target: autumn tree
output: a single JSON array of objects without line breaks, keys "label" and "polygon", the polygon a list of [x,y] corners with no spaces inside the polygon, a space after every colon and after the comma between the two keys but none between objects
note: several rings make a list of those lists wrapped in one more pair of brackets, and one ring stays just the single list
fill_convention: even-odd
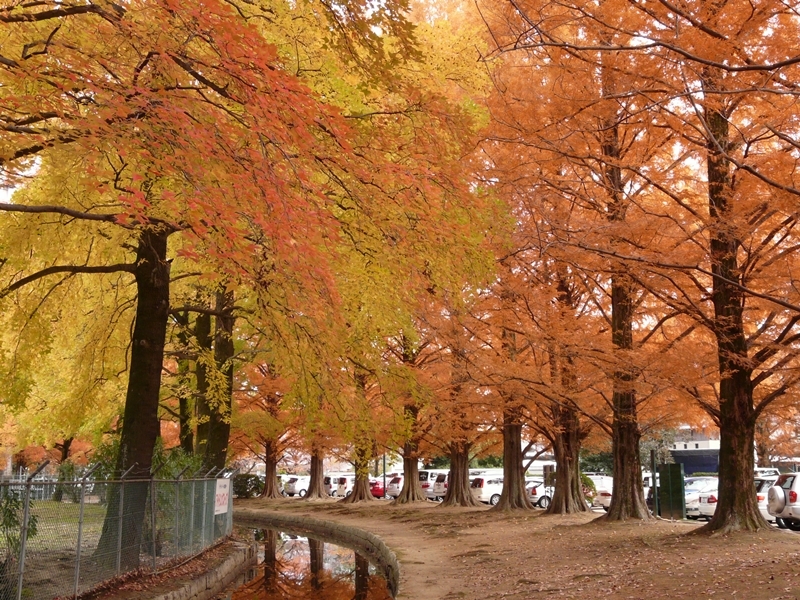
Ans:
[{"label": "autumn tree", "polygon": [[[716,361],[716,373],[697,389],[687,386],[698,402],[720,425],[720,501],[708,531],[763,528],[751,494],[754,428],[761,413],[793,384],[788,368],[794,362],[797,318],[791,272],[795,252],[791,242],[795,221],[790,206],[798,192],[791,179],[796,160],[794,91],[791,83],[798,60],[782,40],[792,39],[798,19],[781,4],[767,0],[756,3],[701,3],[695,6],[571,2],[558,7],[540,2],[513,3],[519,29],[503,49],[535,53],[565,53],[591,75],[585,79],[602,85],[606,75],[614,78],[611,105],[625,106],[626,126],[640,114],[643,134],[630,143],[665,136],[650,154],[629,155],[628,160],[604,149],[593,158],[629,182],[622,190],[635,202],[627,207],[646,206],[635,196],[660,200],[646,204],[649,229],[660,228],[660,236],[618,235],[593,245],[593,250],[619,264],[629,282],[664,304],[656,321],[682,320],[684,346],[710,336]],[[591,245],[573,238],[572,246],[586,247]],[[703,329],[693,336],[684,334],[691,329]],[[604,127],[605,135],[614,134],[614,128]]]}]

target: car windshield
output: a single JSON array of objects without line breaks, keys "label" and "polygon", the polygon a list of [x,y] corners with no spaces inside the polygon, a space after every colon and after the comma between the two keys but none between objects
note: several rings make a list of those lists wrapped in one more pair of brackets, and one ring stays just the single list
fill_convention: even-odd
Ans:
[{"label": "car windshield", "polygon": [[390,483],[393,484],[399,484],[402,482],[402,478],[400,477],[394,477],[391,481]]},{"label": "car windshield", "polygon": [[445,481],[447,476],[446,474],[439,474],[437,477],[436,482],[440,482],[441,483]]}]

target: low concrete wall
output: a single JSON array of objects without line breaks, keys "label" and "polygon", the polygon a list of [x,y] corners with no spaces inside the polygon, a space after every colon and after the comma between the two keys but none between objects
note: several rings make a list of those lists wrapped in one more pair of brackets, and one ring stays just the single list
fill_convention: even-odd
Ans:
[{"label": "low concrete wall", "polygon": [[231,542],[232,549],[221,562],[196,578],[183,582],[175,589],[152,596],[149,600],[210,600],[223,591],[248,569],[256,566],[257,560],[257,548],[255,544],[245,544],[238,542]]},{"label": "low concrete wall", "polygon": [[263,510],[252,510],[241,508],[234,508],[235,524],[275,529],[334,543],[352,549],[368,559],[372,563],[382,570],[391,594],[395,598],[399,589],[400,567],[396,556],[379,537],[369,532],[353,527],[333,522],[295,515],[280,514]]}]

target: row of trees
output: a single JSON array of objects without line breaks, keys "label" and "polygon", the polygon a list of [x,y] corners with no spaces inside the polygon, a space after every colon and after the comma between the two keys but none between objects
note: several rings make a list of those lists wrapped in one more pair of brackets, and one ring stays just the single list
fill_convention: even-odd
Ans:
[{"label": "row of trees", "polygon": [[322,494],[322,460],[333,448],[349,448],[360,479],[350,502],[369,497],[366,475],[370,461],[386,448],[402,448],[407,476],[401,502],[423,499],[416,474],[417,458],[434,452],[450,455],[452,474],[446,503],[469,504],[467,463],[495,434],[502,438],[506,486],[498,509],[529,507],[523,486],[522,437],[551,444],[559,466],[552,512],[583,511],[577,456],[588,435],[607,434],[613,442],[615,491],[608,519],[648,518],[641,487],[638,444],[644,431],[673,422],[711,419],[721,431],[720,503],[710,530],[764,527],[751,493],[755,433],[793,415],[799,312],[794,275],[796,206],[795,55],[797,16],[774,0],[679,6],[664,2],[515,2],[414,4],[277,2],[265,8],[245,2],[179,3],[163,0],[122,6],[112,2],[12,4],[0,11],[5,38],[0,57],[0,165],[6,185],[20,188],[2,210],[0,249],[4,330],[0,354],[3,400],[34,437],[67,437],[116,428],[121,440],[116,472],[148,477],[160,419],[170,414],[180,425],[180,445],[212,465],[224,465],[231,435],[263,454],[271,470],[286,447],[301,444],[312,457],[311,498]]}]

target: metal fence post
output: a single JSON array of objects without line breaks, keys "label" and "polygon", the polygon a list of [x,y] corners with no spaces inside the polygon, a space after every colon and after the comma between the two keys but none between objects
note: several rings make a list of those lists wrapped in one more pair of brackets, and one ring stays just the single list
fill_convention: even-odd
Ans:
[{"label": "metal fence post", "polygon": [[18,583],[16,593],[17,600],[21,600],[24,576],[25,556],[28,530],[30,515],[30,496],[32,480],[49,464],[50,460],[46,460],[26,479],[25,486],[23,516],[23,520],[20,533],[20,547],[19,566]]},{"label": "metal fence post", "polygon": [[85,497],[85,486],[88,478],[100,465],[99,463],[93,466],[82,478],[79,483],[81,492],[80,501],[78,528],[76,552],[75,574],[74,585],[74,595],[77,599],[78,594],[80,573],[80,567],[83,525]]},{"label": "metal fence post", "polygon": [[212,467],[204,476],[203,494],[202,530],[201,545],[201,550],[206,547],[206,521],[207,513],[208,485],[211,474],[217,470],[216,467]]},{"label": "metal fence post", "polygon": [[231,481],[230,485],[228,501],[228,511],[226,517],[226,521],[225,536],[232,534],[232,523],[233,519],[232,514],[233,492],[233,478],[239,469],[237,468],[228,476]]},{"label": "metal fence post", "polygon": [[125,481],[128,474],[139,464],[135,462],[131,467],[126,470],[120,477],[120,490],[118,516],[118,529],[116,555],[115,568],[115,573],[119,575],[121,568],[122,532],[123,534],[123,516]]}]

